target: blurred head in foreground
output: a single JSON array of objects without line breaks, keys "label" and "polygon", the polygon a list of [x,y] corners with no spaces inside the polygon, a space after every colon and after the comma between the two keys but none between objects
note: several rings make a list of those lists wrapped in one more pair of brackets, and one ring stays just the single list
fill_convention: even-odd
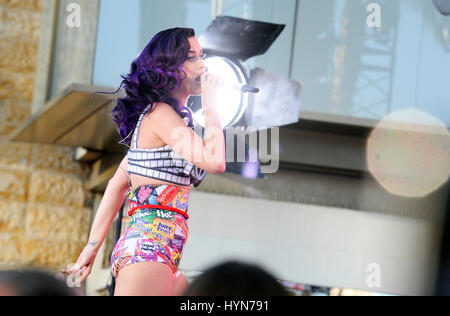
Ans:
[{"label": "blurred head in foreground", "polygon": [[46,272],[37,270],[29,270],[15,271],[12,270],[8,271],[0,271],[0,296],[77,296],[81,294],[73,289],[68,287],[64,281],[64,278],[60,279]]},{"label": "blurred head in foreground", "polygon": [[212,267],[208,269],[201,275],[192,282],[185,292],[185,296],[286,296],[290,294],[284,288],[271,274],[259,267],[253,264],[243,263],[235,261],[228,261]]}]

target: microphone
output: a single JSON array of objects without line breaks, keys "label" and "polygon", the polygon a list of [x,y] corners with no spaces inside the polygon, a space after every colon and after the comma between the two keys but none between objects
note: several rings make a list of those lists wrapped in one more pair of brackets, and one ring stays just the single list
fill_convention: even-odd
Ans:
[{"label": "microphone", "polygon": [[259,92],[259,88],[254,87],[246,84],[232,84],[225,82],[225,85],[230,86],[235,89],[239,90],[243,93],[257,93]]},{"label": "microphone", "polygon": [[221,82],[222,86],[223,86],[237,90],[243,93],[258,93],[260,89],[246,84],[240,83],[230,83],[232,82],[222,80]]},{"label": "microphone", "polygon": [[[243,93],[258,93],[260,89],[246,84],[238,83],[231,83],[227,81],[222,81],[222,82],[225,86],[230,87],[237,90],[241,91]],[[205,71],[208,72],[208,67],[205,66]]]}]

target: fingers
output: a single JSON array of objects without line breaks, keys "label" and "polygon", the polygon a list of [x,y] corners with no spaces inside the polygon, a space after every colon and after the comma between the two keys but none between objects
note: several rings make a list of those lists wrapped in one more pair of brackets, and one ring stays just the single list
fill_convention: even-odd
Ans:
[{"label": "fingers", "polygon": [[71,264],[70,264],[65,268],[60,271],[65,274],[71,274],[73,270],[75,265]]},{"label": "fingers", "polygon": [[202,85],[203,86],[210,83],[211,75],[210,73],[203,72],[205,73],[201,74],[200,80]]},{"label": "fingers", "polygon": [[85,266],[76,274],[79,276],[79,281],[82,282],[85,280],[90,273],[91,271],[91,269],[90,269]]},{"label": "fingers", "polygon": [[78,273],[82,268],[84,265],[85,264],[77,263],[72,267],[71,272],[72,273]]},{"label": "fingers", "polygon": [[206,83],[207,84],[214,86],[221,81],[221,77],[216,74],[208,73],[204,72],[206,73],[201,74],[201,81],[202,85]]},{"label": "fingers", "polygon": [[66,274],[74,274],[79,272],[86,264],[78,262],[77,263],[68,265],[65,269],[60,272],[62,272]]},{"label": "fingers", "polygon": [[221,83],[221,78],[219,75],[210,73],[204,73],[201,77],[202,102],[203,106],[208,108],[215,106],[217,102],[218,92],[218,87]]},{"label": "fingers", "polygon": [[219,76],[215,74],[211,74],[208,78],[212,86],[217,86],[218,82],[219,82],[220,78]]},{"label": "fingers", "polygon": [[74,284],[78,284],[84,281],[88,276],[91,272],[95,260],[96,252],[94,252],[89,248],[85,248],[79,257],[75,264],[70,264],[65,268],[60,271],[65,274],[67,278],[67,280]]},{"label": "fingers", "polygon": [[201,85],[204,86],[206,79],[206,75],[208,74],[204,73],[202,75],[201,73],[200,79]]},{"label": "fingers", "polygon": [[87,277],[88,277],[92,270],[92,264],[88,265],[85,265],[81,267],[79,266],[75,266],[72,268],[67,268],[61,271],[62,272],[67,275],[70,279],[71,277],[71,281],[75,283],[79,283],[84,282]]}]

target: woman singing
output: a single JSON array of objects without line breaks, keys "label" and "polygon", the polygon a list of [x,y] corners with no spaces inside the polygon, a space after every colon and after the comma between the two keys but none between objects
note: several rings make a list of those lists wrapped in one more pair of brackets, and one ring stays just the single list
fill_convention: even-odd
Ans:
[{"label": "woman singing", "polygon": [[[130,73],[122,77],[126,93],[124,98],[119,99],[112,113],[121,137],[129,149],[116,172],[109,181],[93,222],[88,242],[72,269],[66,269],[65,273],[79,273],[83,282],[90,273],[97,253],[118,211],[127,197],[129,204],[129,225],[116,244],[111,257],[112,274],[116,279],[115,295],[181,295],[189,283],[178,268],[188,235],[188,206],[190,185],[198,186],[207,172],[219,174],[225,171],[225,142],[214,99],[220,79],[205,72],[203,60],[204,54],[192,29],[174,28],[157,33],[151,40],[132,64]],[[190,109],[184,106],[188,96],[202,94],[202,101],[205,114],[205,140],[197,136],[192,129],[193,121]]]}]

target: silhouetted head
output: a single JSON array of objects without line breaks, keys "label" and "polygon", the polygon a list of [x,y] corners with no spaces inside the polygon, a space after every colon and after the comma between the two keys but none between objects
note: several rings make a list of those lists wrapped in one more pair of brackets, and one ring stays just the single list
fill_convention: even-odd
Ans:
[{"label": "silhouetted head", "polygon": [[21,271],[0,271],[0,296],[74,296],[81,295],[73,289],[68,287],[64,281],[46,272],[37,270],[25,270]]},{"label": "silhouetted head", "polygon": [[185,292],[185,296],[285,296],[289,295],[282,285],[268,272],[256,265],[234,261],[228,261],[212,267],[208,269],[191,283]]}]

